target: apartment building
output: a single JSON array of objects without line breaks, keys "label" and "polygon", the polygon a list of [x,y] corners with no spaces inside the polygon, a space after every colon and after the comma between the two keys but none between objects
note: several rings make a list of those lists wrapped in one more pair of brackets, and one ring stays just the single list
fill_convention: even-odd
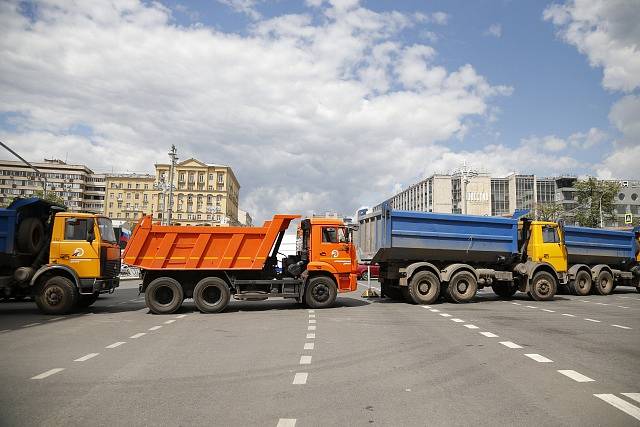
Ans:
[{"label": "apartment building", "polygon": [[127,173],[119,174],[105,174],[105,195],[104,214],[114,220],[118,220],[130,222],[134,222],[142,216],[146,214],[153,214],[155,206],[153,201],[157,191],[154,188],[155,179],[154,175],[149,174]]}]

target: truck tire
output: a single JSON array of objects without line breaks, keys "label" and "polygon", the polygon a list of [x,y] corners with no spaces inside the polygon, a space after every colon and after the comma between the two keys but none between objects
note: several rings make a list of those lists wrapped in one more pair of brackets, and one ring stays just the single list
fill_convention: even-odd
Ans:
[{"label": "truck tire", "polygon": [[592,281],[591,274],[584,270],[580,270],[576,275],[575,279],[571,282],[569,286],[570,290],[573,295],[581,296],[585,296],[589,294],[591,290],[592,286]]},{"label": "truck tire", "polygon": [[90,306],[95,303],[98,299],[100,294],[99,292],[96,292],[90,295],[79,295],[77,305],[78,308],[86,308]]},{"label": "truck tire", "polygon": [[168,277],[159,277],[152,281],[147,287],[145,291],[145,302],[150,311],[156,314],[169,314],[173,313],[180,308],[184,298],[183,290],[179,282],[172,278]]},{"label": "truck tire", "polygon": [[438,300],[440,292],[440,279],[432,272],[423,270],[414,273],[409,282],[408,287],[408,291],[411,302],[418,304],[431,304]]},{"label": "truck tire", "polygon": [[596,294],[603,295],[608,295],[612,292],[613,288],[613,277],[609,271],[603,270],[599,274],[595,283],[593,287]]},{"label": "truck tire", "polygon": [[53,276],[44,282],[37,293],[35,299],[38,307],[43,313],[57,315],[66,314],[72,311],[78,300],[78,292],[73,282],[68,278],[61,276]]},{"label": "truck tire", "polygon": [[470,302],[475,296],[477,291],[477,281],[474,275],[468,271],[461,271],[457,273],[450,279],[446,289],[446,296],[451,302],[462,303]]},{"label": "truck tire", "polygon": [[204,313],[215,313],[223,311],[229,304],[231,294],[227,283],[222,279],[215,277],[207,277],[198,282],[194,289],[193,295],[194,303],[199,310]]},{"label": "truck tire", "polygon": [[305,291],[304,300],[306,305],[311,308],[326,308],[333,305],[337,297],[337,287],[334,281],[330,278],[322,276],[310,278]]},{"label": "truck tire", "polygon": [[537,301],[545,301],[552,300],[557,290],[557,280],[551,273],[544,271],[538,271],[533,277],[528,294],[531,298]]},{"label": "truck tire", "polygon": [[491,286],[494,293],[501,298],[508,299],[513,297],[518,290],[518,288],[516,285],[509,283],[496,283]]},{"label": "truck tire", "polygon": [[38,218],[27,218],[20,222],[17,234],[17,243],[20,250],[31,255],[35,255],[39,253],[45,242],[44,226]]}]

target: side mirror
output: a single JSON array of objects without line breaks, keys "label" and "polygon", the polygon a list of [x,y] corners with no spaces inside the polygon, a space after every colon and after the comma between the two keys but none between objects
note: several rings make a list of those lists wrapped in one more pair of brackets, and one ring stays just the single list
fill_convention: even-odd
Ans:
[{"label": "side mirror", "polygon": [[91,244],[95,239],[96,238],[94,228],[95,224],[92,220],[91,222],[88,222],[87,239],[85,240]]}]

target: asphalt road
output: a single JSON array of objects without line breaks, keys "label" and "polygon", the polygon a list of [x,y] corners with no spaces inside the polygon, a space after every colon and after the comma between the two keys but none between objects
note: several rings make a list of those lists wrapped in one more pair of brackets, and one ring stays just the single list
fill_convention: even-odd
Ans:
[{"label": "asphalt road", "polygon": [[134,282],[128,282],[114,294],[102,297],[92,308],[67,317],[42,316],[31,302],[0,302],[0,425],[128,425],[313,426],[336,425],[439,425],[608,426],[640,425],[640,294],[631,288],[617,288],[615,295],[581,297],[558,295],[554,301],[538,304],[519,294],[513,300],[501,301],[489,290],[482,291],[475,302],[468,304],[437,303],[431,306],[419,306],[383,299],[362,299],[359,292],[340,295],[335,308],[311,311],[291,301],[234,302],[225,313],[201,315],[188,300],[179,313],[162,317],[148,312]]}]

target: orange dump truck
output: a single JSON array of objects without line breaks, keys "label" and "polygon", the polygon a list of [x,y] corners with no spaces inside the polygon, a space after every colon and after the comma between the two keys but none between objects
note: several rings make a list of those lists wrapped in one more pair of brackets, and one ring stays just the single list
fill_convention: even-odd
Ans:
[{"label": "orange dump truck", "polygon": [[292,220],[301,217],[297,215],[275,215],[271,221],[266,221],[262,227],[161,226],[153,223],[149,215],[140,220],[124,251],[124,263],[141,268],[143,280],[139,290],[145,293],[145,301],[151,311],[158,314],[174,313],[186,298],[192,298],[200,311],[210,313],[224,311],[232,295],[237,300],[262,300],[272,297],[292,298],[313,308],[323,308],[333,305],[338,292],[356,291],[357,265],[351,230],[342,220],[331,218],[311,218],[302,220],[297,231],[296,254],[283,258],[281,271],[277,269],[277,254],[284,235]]}]

